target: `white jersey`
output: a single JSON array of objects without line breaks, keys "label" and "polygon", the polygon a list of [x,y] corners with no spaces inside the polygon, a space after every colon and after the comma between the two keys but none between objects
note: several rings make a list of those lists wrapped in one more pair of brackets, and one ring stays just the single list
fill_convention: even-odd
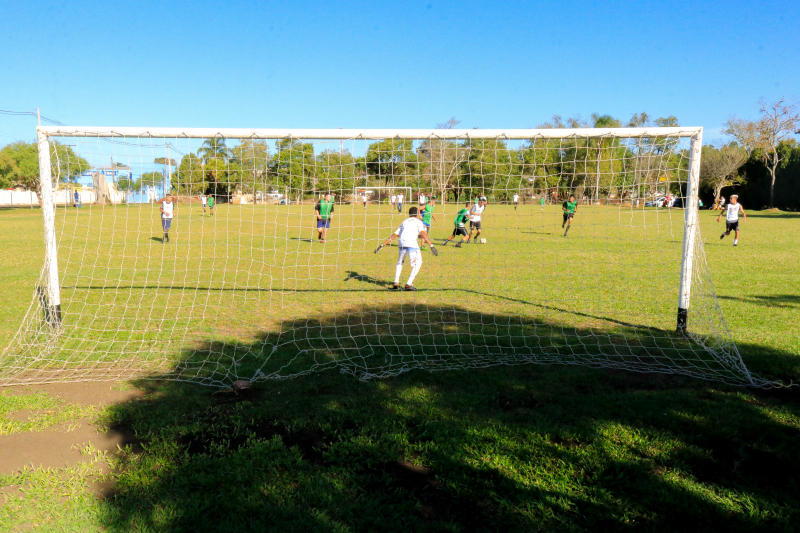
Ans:
[{"label": "white jersey", "polygon": [[485,206],[480,206],[479,204],[475,204],[470,210],[470,220],[474,222],[480,222],[482,213],[485,209]]},{"label": "white jersey", "polygon": [[420,232],[427,231],[422,221],[417,218],[407,218],[394,233],[399,236],[399,246],[402,248],[418,248],[418,244],[417,240]]},{"label": "white jersey", "polygon": [[172,219],[174,211],[174,206],[173,202],[162,201],[161,205],[163,210],[162,217],[164,219]]},{"label": "white jersey", "polygon": [[362,201],[362,202],[366,203],[367,201],[367,197],[365,194],[364,197],[363,195],[361,199]]},{"label": "white jersey", "polygon": [[404,200],[404,196],[401,194],[397,196],[397,202],[402,204]]},{"label": "white jersey", "polygon": [[513,197],[513,202],[516,203],[518,202],[519,198],[519,196],[515,194]]},{"label": "white jersey", "polygon": [[391,198],[391,202],[392,204],[396,203],[397,199],[397,197],[396,195],[392,195]]},{"label": "white jersey", "polygon": [[207,204],[207,198],[206,196],[202,196],[200,197],[202,205],[205,207]]},{"label": "white jersey", "polygon": [[727,206],[726,218],[727,222],[734,222],[738,221],[740,209],[741,209],[741,204],[737,203],[735,204],[729,203]]},{"label": "white jersey", "polygon": [[426,196],[422,195],[420,195],[419,198],[419,205],[425,205],[427,204],[427,200]]}]

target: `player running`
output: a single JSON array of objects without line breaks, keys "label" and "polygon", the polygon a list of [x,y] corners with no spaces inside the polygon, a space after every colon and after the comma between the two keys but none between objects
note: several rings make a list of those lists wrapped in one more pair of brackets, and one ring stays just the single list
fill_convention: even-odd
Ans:
[{"label": "player running", "polygon": [[456,246],[457,247],[461,247],[462,242],[467,238],[466,223],[469,218],[469,212],[470,202],[466,202],[464,207],[459,211],[454,219],[454,229],[452,235],[445,240],[442,245],[444,246],[456,237],[461,236],[462,238]]},{"label": "player running", "polygon": [[[466,240],[464,241],[469,242],[474,233],[473,245],[477,243],[482,232],[481,219],[486,206],[487,200],[485,196],[481,196],[471,208],[469,212],[470,216],[470,232]],[[459,243],[455,246],[460,247],[462,243]]]},{"label": "player running", "polygon": [[519,202],[519,196],[518,194],[514,194],[513,196],[513,200],[514,210],[518,210],[517,209]]},{"label": "player running", "polygon": [[157,202],[160,203],[160,210],[163,233],[162,244],[170,243],[170,239],[168,233],[170,229],[173,218],[174,218],[176,202],[174,201],[174,197],[170,195],[167,195]]},{"label": "player running", "polygon": [[[735,231],[735,236],[733,246],[738,246],[739,231],[739,213],[741,212],[743,218],[743,222],[746,222],[746,214],[741,204],[738,203],[738,195],[731,195],[726,210],[726,231],[719,236],[721,240],[732,231]],[[718,217],[717,222],[720,222],[722,215],[722,211]]]},{"label": "player running", "polygon": [[324,244],[326,241],[327,232],[330,227],[330,223],[334,212],[334,203],[331,196],[327,191],[315,206],[315,213],[317,222],[316,229],[319,242]]},{"label": "player running", "polygon": [[396,275],[393,283],[388,289],[393,290],[400,290],[400,277],[406,256],[408,256],[412,269],[407,282],[403,289],[407,291],[414,291],[418,290],[412,284],[422,265],[422,256],[416,239],[420,238],[429,245],[434,256],[438,256],[438,252],[433,245],[429,238],[417,207],[410,207],[409,216],[391,236],[375,249],[376,254],[393,240],[399,237],[399,255],[396,267]]},{"label": "player running", "polygon": [[567,201],[563,202],[562,207],[563,214],[562,229],[563,229],[566,223],[566,228],[565,232],[563,236],[566,237],[571,225],[572,220],[577,209],[577,203],[575,199],[575,196],[571,194]]}]

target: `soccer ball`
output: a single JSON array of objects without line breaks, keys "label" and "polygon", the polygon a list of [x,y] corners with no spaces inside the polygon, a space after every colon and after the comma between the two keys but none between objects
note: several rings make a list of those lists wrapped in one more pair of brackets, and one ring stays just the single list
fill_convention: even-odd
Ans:
[{"label": "soccer ball", "polygon": [[486,238],[481,238],[480,240],[480,244],[486,244],[487,242]]}]

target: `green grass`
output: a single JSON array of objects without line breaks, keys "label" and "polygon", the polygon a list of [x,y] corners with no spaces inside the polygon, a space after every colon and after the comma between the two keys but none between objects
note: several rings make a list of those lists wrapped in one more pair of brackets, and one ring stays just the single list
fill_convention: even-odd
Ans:
[{"label": "green grass", "polygon": [[[800,428],[800,398],[795,390],[758,391],[684,377],[556,365],[521,365],[430,373],[416,370],[391,379],[362,382],[330,370],[287,381],[270,381],[238,394],[171,381],[136,382],[150,393],[143,399],[100,409],[98,423],[109,430],[134,435],[140,444],[112,461],[112,489],[103,501],[87,496],[86,488],[96,472],[27,472],[0,478],[0,486],[21,486],[38,495],[33,506],[15,498],[0,508],[0,530],[36,526],[41,530],[172,531],[370,531],[595,531],[599,530],[716,531],[796,530],[800,504],[800,464],[796,452]],[[497,332],[499,317],[527,317],[558,337],[559,329],[627,339],[646,330],[669,339],[677,296],[674,279],[682,213],[648,212],[641,226],[618,240],[607,236],[618,221],[607,211],[582,211],[568,239],[557,238],[557,212],[537,213],[523,215],[500,209],[487,230],[488,246],[441,254],[439,263],[428,254],[417,285],[430,289],[453,285],[458,290],[395,295],[371,290],[393,274],[394,255],[371,255],[375,240],[398,221],[371,215],[382,229],[363,234],[342,255],[303,250],[309,244],[287,238],[244,248],[260,257],[242,257],[230,279],[220,281],[206,272],[190,282],[219,290],[192,291],[192,297],[215,298],[223,315],[212,323],[186,321],[194,345],[178,354],[179,361],[225,342],[256,354],[263,339],[281,332],[304,333],[312,348],[325,340],[335,353],[347,353],[348,344],[330,344],[341,323],[356,305],[377,311],[398,308],[394,297],[423,316],[443,308],[471,310],[474,329],[487,316],[492,322],[459,338],[513,341],[515,329]],[[736,344],[751,372],[786,381],[800,379],[800,278],[791,266],[798,251],[793,231],[799,217],[786,213],[751,213],[739,248],[720,240],[715,214],[700,213],[714,288]],[[4,211],[0,219],[16,229],[1,236],[15,251],[0,275],[20,277],[2,293],[3,335],[8,340],[27,305],[40,263],[39,212]],[[237,218],[203,219],[191,216],[192,232],[180,227],[173,250],[140,241],[148,261],[187,256],[186,273],[219,260],[191,240],[201,227],[222,244]],[[131,255],[123,250],[109,255],[109,279],[130,269],[131,294],[149,313],[163,281],[154,265],[142,280],[120,257]],[[270,292],[268,305],[226,288],[262,286],[268,273],[281,289],[311,289],[324,282],[333,301],[319,310],[320,293]],[[534,268],[510,270],[502,281],[493,275],[519,240],[535,248],[519,250],[515,261]],[[87,305],[113,316],[114,304],[82,288]],[[616,275],[615,294],[598,290],[597,267]],[[292,268],[265,260],[264,250],[293,257]],[[641,318],[632,332],[609,319]],[[262,278],[237,278],[257,261]],[[643,230],[660,232],[664,242],[641,241]],[[553,304],[557,311],[501,298],[511,295],[518,300]],[[282,222],[301,235],[298,212]],[[309,339],[309,324],[296,322],[309,317],[321,328]],[[136,311],[131,324],[147,324],[145,311]],[[23,399],[0,413],[22,409]],[[85,239],[92,240],[92,224],[86,223]],[[261,319],[242,318],[261,308]],[[362,277],[345,280],[350,270]],[[478,283],[483,296],[470,293]]]}]

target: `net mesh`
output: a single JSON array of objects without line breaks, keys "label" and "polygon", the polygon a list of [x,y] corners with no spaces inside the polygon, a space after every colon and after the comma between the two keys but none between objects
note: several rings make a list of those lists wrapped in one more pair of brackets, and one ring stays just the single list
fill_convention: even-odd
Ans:
[{"label": "net mesh", "polygon": [[[284,379],[333,368],[363,379],[388,377],[414,369],[438,370],[532,363],[565,364],[678,374],[739,385],[770,386],[747,370],[727,329],[713,291],[699,229],[695,232],[688,331],[675,332],[684,230],[684,203],[689,165],[689,140],[686,135],[625,137],[565,134],[560,138],[535,137],[522,140],[435,135],[414,139],[357,137],[342,139],[191,137],[177,130],[171,138],[104,133],[51,136],[61,318],[58,324],[49,311],[46,268],[16,336],[0,358],[0,385],[65,380],[158,377],[225,387],[238,380]],[[400,226],[422,193],[425,197],[438,258],[423,250],[415,291],[389,292],[398,259],[397,241],[375,254],[374,249]],[[486,197],[479,235],[457,248],[463,238],[456,215]],[[334,209],[323,244],[314,205],[326,191],[333,194]],[[175,195],[175,211],[166,243],[158,202],[165,192]],[[80,208],[72,200],[76,182],[86,183]],[[571,219],[563,214],[571,193],[578,205]],[[401,213],[391,199],[400,193],[406,200]],[[411,266],[405,262],[400,285],[405,284]],[[214,208],[202,203],[203,197],[214,199]]]}]

